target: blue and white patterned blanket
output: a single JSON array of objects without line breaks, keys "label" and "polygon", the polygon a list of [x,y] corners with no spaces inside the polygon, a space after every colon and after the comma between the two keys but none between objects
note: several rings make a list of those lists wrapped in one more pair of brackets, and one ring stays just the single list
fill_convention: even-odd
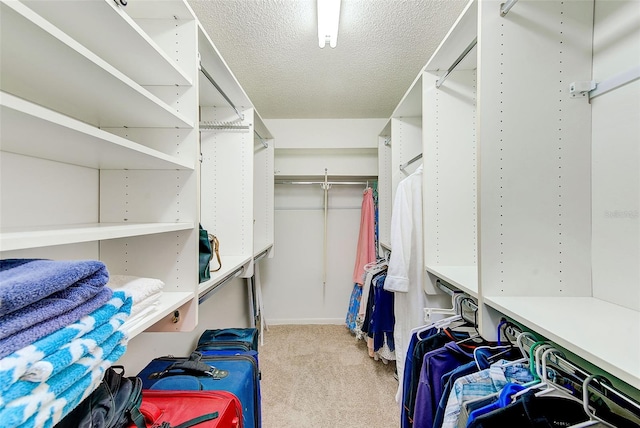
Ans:
[{"label": "blue and white patterned blanket", "polygon": [[127,338],[124,332],[119,329],[130,313],[132,301],[124,292],[115,292],[110,301],[92,313],[73,324],[63,328],[18,351],[0,360],[0,428],[13,427],[25,423],[29,426],[43,426],[41,421],[54,416],[58,420],[71,410],[87,395],[97,387],[104,371],[125,352]]}]

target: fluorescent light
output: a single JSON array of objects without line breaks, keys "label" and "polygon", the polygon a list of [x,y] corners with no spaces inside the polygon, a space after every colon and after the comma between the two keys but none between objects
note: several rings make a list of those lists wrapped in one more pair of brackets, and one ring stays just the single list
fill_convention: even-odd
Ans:
[{"label": "fluorescent light", "polygon": [[339,22],[341,0],[317,0],[318,24],[318,31],[319,47],[324,48],[328,40],[331,48],[335,48],[337,44],[337,38]]}]

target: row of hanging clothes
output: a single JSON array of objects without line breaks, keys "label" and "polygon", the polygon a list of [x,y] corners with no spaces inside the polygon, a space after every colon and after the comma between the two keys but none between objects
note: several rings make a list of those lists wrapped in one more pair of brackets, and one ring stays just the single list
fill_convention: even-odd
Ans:
[{"label": "row of hanging clothes", "polygon": [[411,334],[405,361],[402,389],[401,428],[445,428],[468,427],[474,428],[535,427],[640,427],[640,404],[610,386],[602,376],[591,375],[572,363],[551,343],[537,339],[534,335],[505,320],[498,325],[498,342],[490,342],[482,338],[477,329],[477,305],[474,299],[462,293],[452,293],[452,309],[425,309],[425,319],[441,313],[450,316],[414,329]]},{"label": "row of hanging clothes", "polygon": [[368,188],[364,190],[361,210],[361,218],[353,277],[354,286],[350,298],[345,324],[357,339],[366,340],[369,357],[387,363],[396,359],[393,334],[395,322],[394,311],[394,293],[385,290],[384,285],[387,274],[388,262],[387,258],[378,258],[376,250],[378,239],[376,192],[374,188]]}]

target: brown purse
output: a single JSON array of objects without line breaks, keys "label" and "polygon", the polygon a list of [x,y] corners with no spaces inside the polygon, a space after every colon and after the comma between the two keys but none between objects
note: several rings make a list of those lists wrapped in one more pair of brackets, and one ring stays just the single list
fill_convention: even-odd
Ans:
[{"label": "brown purse", "polygon": [[208,236],[209,242],[210,240],[212,250],[211,259],[213,259],[213,253],[215,253],[218,265],[218,268],[214,269],[210,269],[210,272],[216,272],[220,270],[222,266],[219,251],[219,242],[218,238],[214,235],[209,233]]}]

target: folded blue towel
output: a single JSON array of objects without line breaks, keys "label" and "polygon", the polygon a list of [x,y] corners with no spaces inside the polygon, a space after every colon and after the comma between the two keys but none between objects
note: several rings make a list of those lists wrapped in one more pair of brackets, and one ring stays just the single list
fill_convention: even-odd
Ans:
[{"label": "folded blue towel", "polygon": [[105,287],[96,295],[88,301],[78,306],[67,312],[53,318],[48,319],[3,339],[0,339],[0,359],[20,349],[25,347],[41,338],[75,322],[84,316],[89,314],[107,302],[111,297],[113,293],[110,289]]},{"label": "folded blue towel", "polygon": [[[39,421],[38,426],[43,421],[52,417],[57,418],[56,422],[64,416],[64,409],[68,413],[80,402],[85,391],[93,387],[95,382],[99,383],[104,371],[122,355],[126,349],[126,340],[121,332],[116,332],[109,338],[94,353],[85,356],[44,383],[20,382],[11,388],[12,393],[18,391],[13,387],[18,387],[20,393],[18,397],[11,400],[5,400],[0,407],[0,428],[7,427],[14,427],[28,421],[32,416],[36,416],[34,422]],[[3,393],[3,400],[8,397]]]},{"label": "folded blue towel", "polygon": [[[114,348],[122,341],[126,341],[125,333],[117,330],[90,353],[83,354],[82,358],[78,358],[75,363],[71,364],[49,379],[45,382],[29,382],[20,380],[12,385],[7,391],[3,392],[0,401],[0,420],[4,420],[7,409],[15,409],[14,401],[20,403],[26,400],[33,403],[34,399],[32,396],[40,394],[44,387],[48,394],[52,393],[56,396],[60,393],[68,388],[93,369],[93,366],[100,363],[105,355],[109,355]],[[65,375],[62,377],[57,377],[61,375]]]},{"label": "folded blue towel", "polygon": [[78,260],[60,261],[37,259],[6,259],[0,261],[0,316],[3,316],[40,300],[55,293],[63,290],[77,283],[81,283],[89,287],[103,287],[108,281],[108,272],[104,263],[96,260]]},{"label": "folded blue towel", "polygon": [[87,285],[86,281],[80,281],[62,290],[33,303],[0,317],[0,340],[38,323],[42,322],[68,312],[89,300],[105,288],[102,286],[95,286],[96,284]]},{"label": "folded blue towel", "polygon": [[21,378],[34,364],[43,360],[59,351],[63,346],[87,335],[116,318],[120,312],[127,313],[128,309],[126,304],[129,300],[122,291],[116,291],[110,300],[89,314],[72,324],[58,330],[25,347],[20,349],[0,360],[0,395]]}]

